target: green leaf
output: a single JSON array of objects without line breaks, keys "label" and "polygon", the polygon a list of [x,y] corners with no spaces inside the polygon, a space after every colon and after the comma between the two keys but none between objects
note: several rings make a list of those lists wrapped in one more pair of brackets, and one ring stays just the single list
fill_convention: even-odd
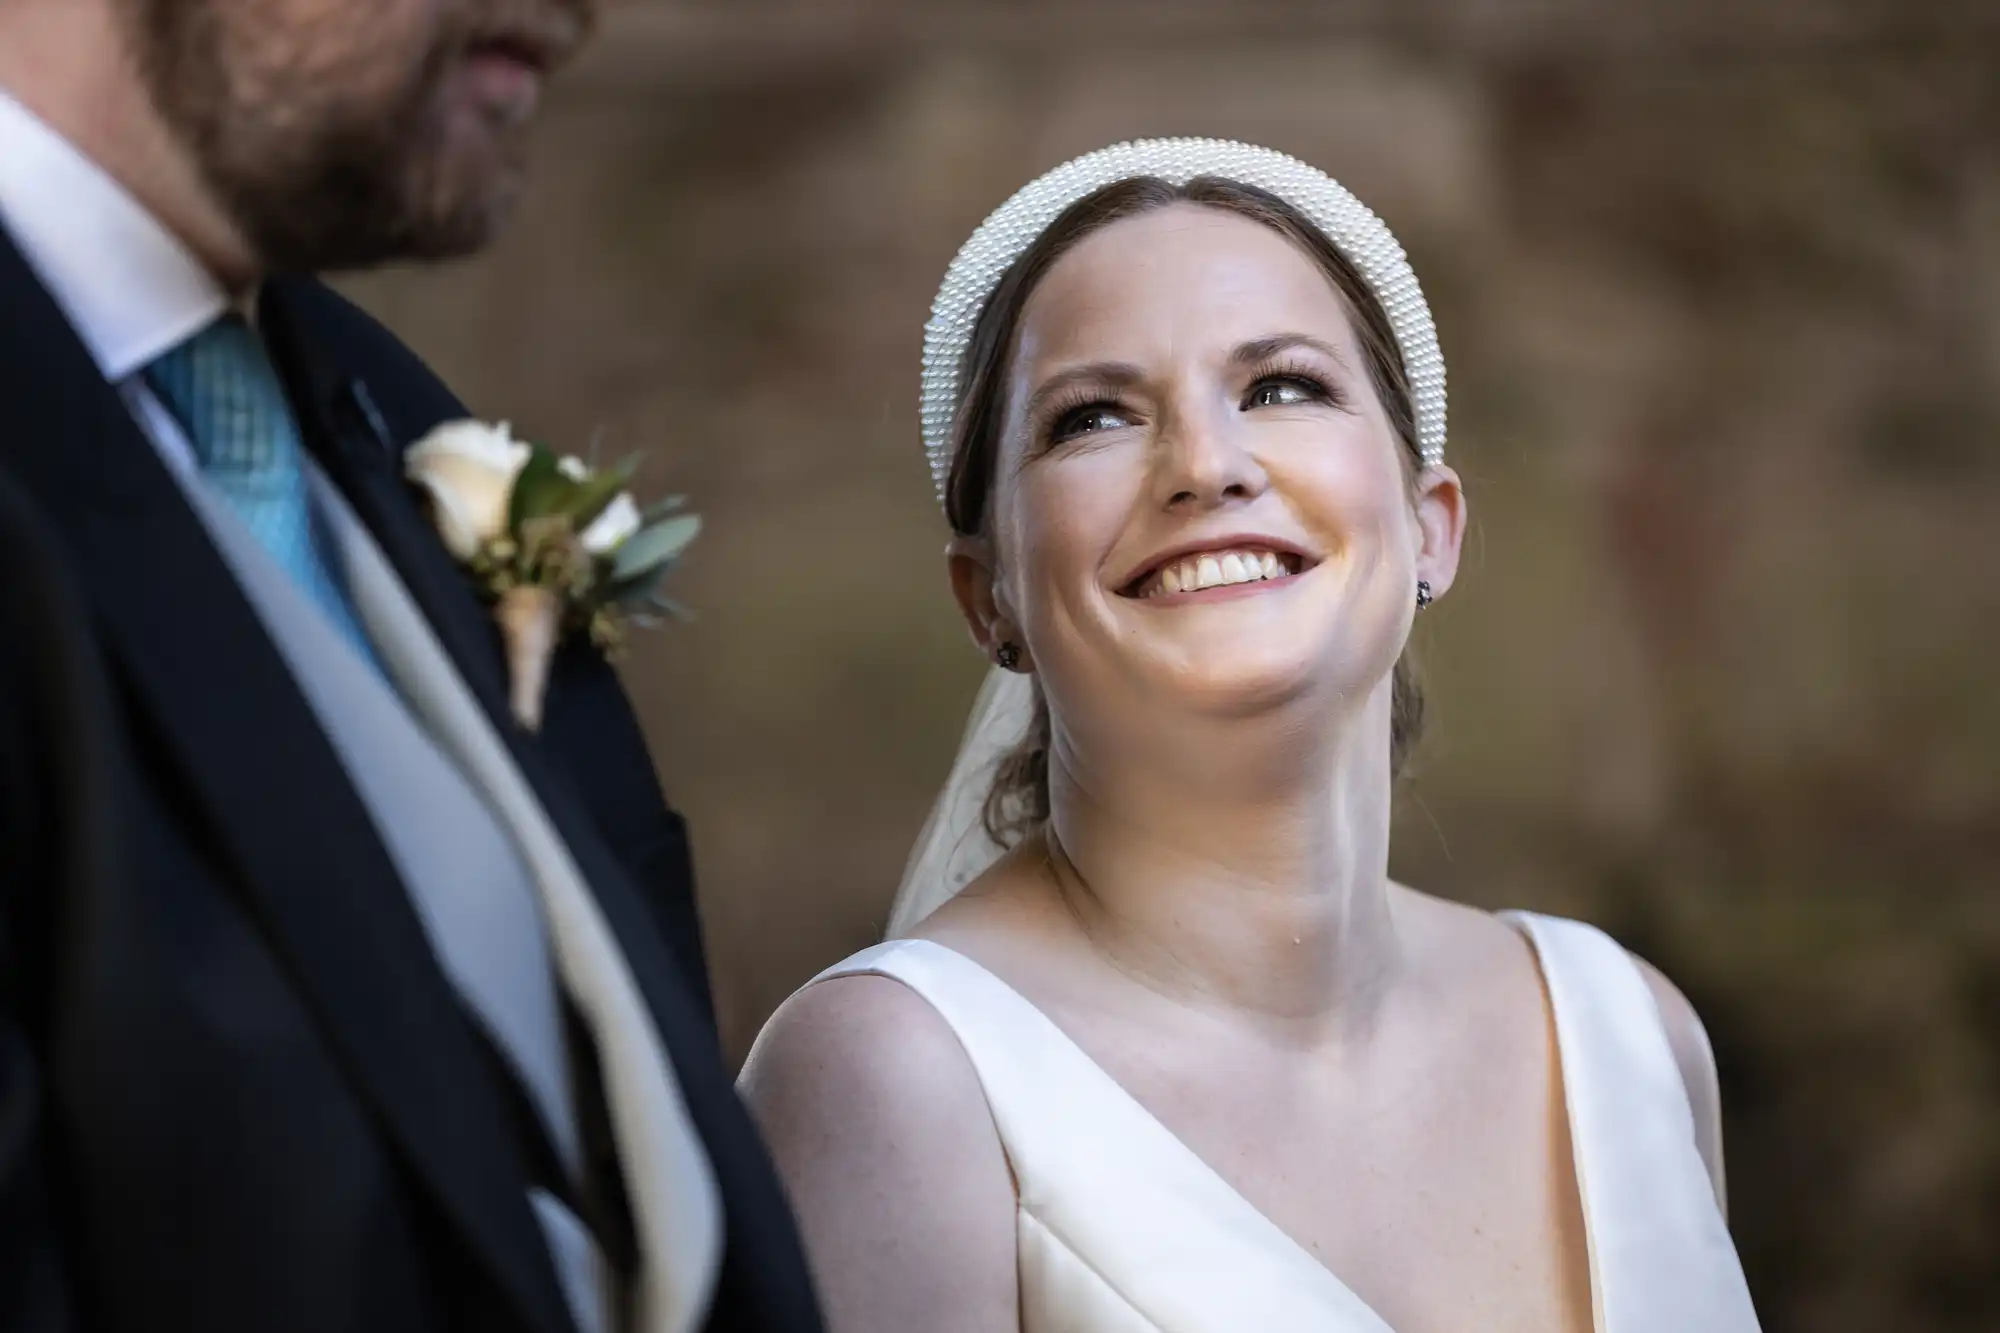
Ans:
[{"label": "green leaf", "polygon": [[517,476],[510,497],[508,516],[509,531],[519,536],[523,522],[560,513],[578,485],[560,473],[556,454],[539,446],[534,446],[527,462]]},{"label": "green leaf", "polygon": [[644,609],[657,584],[657,579],[651,576],[625,582],[608,585],[603,594],[607,603],[628,615]]},{"label": "green leaf", "polygon": [[571,519],[573,530],[580,533],[588,527],[627,489],[643,461],[642,455],[631,455],[609,468],[591,471],[584,479],[574,482],[576,490],[564,505],[564,511]]},{"label": "green leaf", "polygon": [[665,519],[636,533],[618,548],[614,556],[612,574],[614,584],[622,585],[658,575],[680,555],[699,533],[701,526],[700,515],[684,514]]},{"label": "green leaf", "polygon": [[611,603],[628,613],[654,610],[660,587],[673,562],[669,562],[623,582],[610,585],[606,595]]},{"label": "green leaf", "polygon": [[590,526],[629,485],[631,468],[622,464],[621,467],[595,472],[582,481],[574,483],[575,491],[562,507],[570,517],[574,530],[580,532]]},{"label": "green leaf", "polygon": [[671,495],[660,498],[642,510],[642,526],[649,526],[685,508],[688,498],[683,495]]}]

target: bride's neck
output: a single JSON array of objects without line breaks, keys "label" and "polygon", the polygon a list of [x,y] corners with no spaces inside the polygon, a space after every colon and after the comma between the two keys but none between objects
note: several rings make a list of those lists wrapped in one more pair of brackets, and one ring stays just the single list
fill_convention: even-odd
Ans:
[{"label": "bride's neck", "polygon": [[[1320,1041],[1367,1028],[1396,971],[1400,956],[1389,901],[1387,873],[1391,786],[1386,694],[1330,731],[1279,719],[1190,728],[1156,729],[1149,744],[1127,750],[1098,737],[1087,759],[1059,740],[1051,755],[1050,867],[1065,898],[1097,946],[1123,970],[1167,994],[1244,1013],[1292,1040]],[[1161,753],[1159,737],[1173,735],[1173,753]]]}]

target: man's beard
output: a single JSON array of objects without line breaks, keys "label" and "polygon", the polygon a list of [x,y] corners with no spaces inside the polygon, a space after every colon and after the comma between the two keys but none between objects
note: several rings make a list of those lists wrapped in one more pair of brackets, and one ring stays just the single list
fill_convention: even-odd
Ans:
[{"label": "man's beard", "polygon": [[[267,271],[302,272],[360,268],[394,261],[450,258],[477,250],[492,238],[519,193],[525,165],[525,124],[499,125],[455,139],[444,83],[462,56],[469,33],[441,24],[401,50],[371,31],[369,5],[358,4],[317,33],[286,22],[284,0],[123,0],[132,50],[155,107],[193,159],[205,183]],[[522,10],[528,5],[499,3],[485,9]]]}]

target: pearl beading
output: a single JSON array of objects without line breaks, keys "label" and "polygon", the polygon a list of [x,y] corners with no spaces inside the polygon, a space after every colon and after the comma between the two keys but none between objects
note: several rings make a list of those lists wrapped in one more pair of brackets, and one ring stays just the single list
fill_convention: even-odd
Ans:
[{"label": "pearl beading", "polygon": [[994,211],[971,236],[953,260],[933,304],[923,344],[920,408],[924,447],[941,504],[951,461],[952,427],[958,409],[965,354],[980,311],[1007,270],[1069,205],[1116,181],[1155,176],[1177,186],[1207,175],[1261,188],[1299,209],[1352,264],[1384,308],[1411,386],[1419,452],[1426,466],[1443,462],[1446,435],[1446,373],[1431,313],[1402,247],[1379,218],[1338,182],[1303,162],[1273,150],[1232,141],[1200,138],[1172,138],[1124,142],[1076,158],[1028,184]]}]

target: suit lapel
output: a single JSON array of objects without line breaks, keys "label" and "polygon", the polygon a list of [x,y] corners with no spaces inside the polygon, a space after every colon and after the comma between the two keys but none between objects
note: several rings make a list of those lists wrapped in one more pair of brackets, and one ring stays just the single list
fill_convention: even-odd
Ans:
[{"label": "suit lapel", "polygon": [[[622,868],[610,854],[560,762],[514,720],[509,706],[502,643],[489,609],[478,599],[467,576],[446,550],[401,472],[402,451],[414,442],[378,415],[368,384],[320,353],[302,311],[300,284],[296,280],[268,283],[260,307],[260,323],[298,404],[306,442],[376,539],[505,741],[514,760],[536,792],[617,931],[654,1012],[696,1004],[683,975]],[[712,1056],[701,1050],[674,1051],[699,1071]]]},{"label": "suit lapel", "polygon": [[731,1088],[714,1028],[643,899],[597,830],[594,818],[563,764],[515,722],[509,709],[501,644],[490,613],[441,542],[401,473],[401,453],[437,421],[383,421],[367,384],[320,352],[311,335],[307,285],[276,281],[265,288],[259,318],[280,368],[290,381],[308,443],[392,563],[475,693],[568,849],[618,942],[676,1072],[691,1118],[704,1142],[724,1195],[728,1244],[734,1251],[747,1219],[727,1211],[732,1201],[754,1208],[764,1229],[790,1224],[752,1127]]},{"label": "suit lapel", "polygon": [[497,629],[416,501],[401,472],[401,452],[411,441],[393,439],[366,383],[326,358],[313,342],[297,304],[295,282],[280,280],[267,284],[260,301],[260,327],[295,405],[304,441],[374,537],[483,706],[498,719],[507,719],[504,663]]},{"label": "suit lapel", "polygon": [[0,234],[0,397],[11,420],[0,436],[0,460],[45,507],[62,536],[120,674],[183,772],[193,800],[216,831],[229,882],[237,885],[326,1026],[327,1039],[408,1159],[536,1329],[556,1333],[571,1327],[546,1247],[525,1204],[525,1176],[486,1065],[363,806],[280,656],[164,464],[8,238]]},{"label": "suit lapel", "polygon": [[[284,372],[291,376],[308,443],[375,537],[482,703],[569,849],[613,931],[679,1074],[682,1092],[724,1192],[726,1236],[722,1282],[710,1327],[721,1327],[749,1309],[774,1328],[819,1329],[821,1324],[789,1209],[760,1139],[731,1086],[706,1002],[692,991],[688,972],[672,954],[656,917],[599,831],[591,806],[559,757],[513,722],[505,702],[505,668],[491,615],[440,542],[401,476],[401,452],[437,423],[466,413],[425,370],[379,330],[355,328],[356,314],[315,282],[290,280],[266,284],[263,323]],[[349,349],[350,365],[319,350],[323,341]],[[373,394],[363,376],[380,379]]]}]

